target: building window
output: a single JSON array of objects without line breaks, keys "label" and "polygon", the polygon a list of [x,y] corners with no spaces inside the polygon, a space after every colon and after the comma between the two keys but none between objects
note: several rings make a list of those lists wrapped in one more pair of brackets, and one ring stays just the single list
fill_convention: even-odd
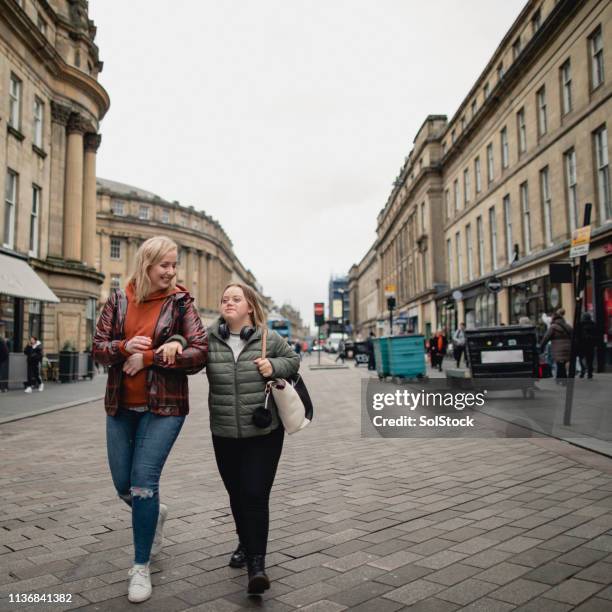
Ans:
[{"label": "building window", "polygon": [[454,184],[453,182],[454,198],[454,210],[456,214],[459,209],[459,200],[460,196],[459,191],[459,184],[458,179],[455,179]]},{"label": "building window", "polygon": [[28,310],[28,337],[32,337],[41,338],[41,317],[42,303],[37,300],[27,300]]},{"label": "building window", "polygon": [[111,209],[114,215],[123,216],[124,214],[124,202],[121,200],[114,199],[111,203]]},{"label": "building window", "polygon": [[188,219],[186,215],[182,214],[181,213],[180,221],[180,225],[184,227],[187,227],[188,225]]},{"label": "building window", "polygon": [[572,94],[571,65],[570,58],[560,67],[560,73],[562,96],[562,111],[564,115],[568,113],[572,110]]},{"label": "building window", "polygon": [[513,60],[516,60],[520,54],[522,49],[522,44],[520,36],[514,41],[512,48],[513,56]]},{"label": "building window", "polygon": [[425,214],[425,202],[423,202],[422,201],[420,210],[421,212],[421,234],[424,235],[426,234],[425,219],[426,215]]},{"label": "building window", "polygon": [[473,250],[472,237],[471,224],[467,224],[465,231],[466,235],[467,257],[467,265],[468,281],[472,281],[474,277],[473,270]]},{"label": "building window", "polygon": [[475,181],[476,193],[480,193],[482,188],[481,175],[481,165],[480,158],[479,156],[475,158],[474,166],[475,174]]},{"label": "building window", "polygon": [[33,122],[34,132],[34,137],[33,142],[37,147],[42,148],[43,146],[43,134],[44,112],[44,103],[37,97],[35,97],[34,102]]},{"label": "building window", "polygon": [[169,223],[170,221],[170,212],[168,209],[164,208],[162,210],[161,217],[162,223]]},{"label": "building window", "polygon": [[539,136],[543,136],[547,131],[547,113],[546,92],[545,85],[538,90],[536,97],[537,102],[538,122],[538,132]]},{"label": "building window", "polygon": [[510,196],[506,195],[503,199],[503,207],[505,231],[506,251],[507,261],[509,265],[513,260],[513,247],[512,224],[512,218]]},{"label": "building window", "polygon": [[539,29],[541,25],[541,13],[540,9],[537,9],[534,13],[531,19],[532,33],[532,35],[536,35],[535,34]]},{"label": "building window", "polygon": [[490,94],[490,87],[489,82],[486,82],[483,88],[483,93],[485,101],[489,96]]},{"label": "building window", "polygon": [[570,224],[570,228],[572,232],[578,227],[578,210],[577,187],[576,156],[575,150],[572,148],[564,154],[566,178],[567,198],[567,202]]},{"label": "building window", "polygon": [[9,109],[9,125],[18,131],[20,128],[21,107],[22,85],[22,81],[13,74],[11,74],[10,79],[9,100],[10,98]]},{"label": "building window", "polygon": [[594,133],[595,154],[596,158],[598,195],[600,210],[600,223],[611,218],[612,218],[612,205],[610,185],[609,159],[608,152],[608,140],[607,127],[604,125]]},{"label": "building window", "polygon": [[147,206],[140,205],[139,210],[139,219],[144,220],[149,220],[150,210],[151,209]]},{"label": "building window", "polygon": [[33,185],[32,188],[32,206],[30,220],[29,256],[38,257],[39,220],[41,201],[41,196],[42,192],[40,187]]},{"label": "building window", "polygon": [[8,248],[12,249],[14,245],[15,213],[17,202],[17,193],[18,175],[12,171],[8,169],[6,178],[5,195],[4,226],[3,245]]},{"label": "building window", "polygon": [[527,148],[527,140],[525,118],[525,111],[522,107],[517,114],[517,122],[518,142],[519,154],[525,153]]},{"label": "building window", "polygon": [[525,180],[520,186],[520,197],[523,231],[523,242],[524,254],[527,255],[531,253],[531,225],[528,190],[528,184]]},{"label": "building window", "polygon": [[602,29],[599,25],[597,28],[589,38],[589,45],[591,60],[591,87],[594,89],[601,85],[604,81],[604,68],[603,45]]},{"label": "building window", "polygon": [[503,78],[505,73],[504,70],[503,62],[498,63],[497,72],[498,79],[500,82]]},{"label": "building window", "polygon": [[501,164],[503,169],[507,168],[509,164],[509,152],[508,137],[507,128],[505,127],[500,131],[501,149]]},{"label": "building window", "polygon": [[121,241],[119,238],[115,238],[111,237],[110,242],[110,260],[121,260]]},{"label": "building window", "polygon": [[46,36],[47,32],[47,24],[45,20],[43,18],[39,12],[37,15],[37,26],[41,33],[45,36]]},{"label": "building window", "polygon": [[483,223],[482,216],[477,216],[477,232],[478,250],[478,254],[479,276],[483,276],[485,268],[484,263],[484,240]]},{"label": "building window", "polygon": [[491,258],[492,270],[494,271],[498,268],[497,249],[497,236],[496,219],[495,208],[494,206],[489,209],[489,220],[490,236]]},{"label": "building window", "polygon": [[443,157],[445,155],[447,150],[447,146],[446,142],[443,142],[442,145],[442,153]]},{"label": "building window", "polygon": [[449,219],[450,219],[451,214],[450,209],[450,193],[449,189],[446,189],[444,193],[445,212],[447,221]]},{"label": "building window", "polygon": [[451,240],[450,238],[446,240],[447,252],[447,267],[449,286],[451,287],[453,286],[452,269],[452,253]]},{"label": "building window", "polygon": [[540,171],[540,190],[542,210],[544,225],[544,237],[546,246],[550,246],[552,243],[552,208],[549,179],[549,172],[548,165]]},{"label": "building window", "polygon": [[465,168],[463,173],[464,201],[465,205],[469,202],[471,190],[471,183],[470,178],[469,169]]},{"label": "building window", "polygon": [[476,116],[477,112],[477,100],[473,100],[471,104],[471,115],[472,119]]},{"label": "building window", "polygon": [[462,132],[465,130],[466,124],[466,120],[465,116],[462,116],[460,124],[461,124],[461,128]]},{"label": "building window", "polygon": [[492,183],[494,179],[494,161],[493,146],[491,142],[487,147],[487,177],[488,183]]},{"label": "building window", "polygon": [[456,231],[455,237],[456,255],[457,277],[459,285],[463,284],[462,258],[461,239],[460,233]]},{"label": "building window", "polygon": [[452,130],[451,133],[451,144],[454,144],[456,140],[456,135],[455,130]]},{"label": "building window", "polygon": [[121,288],[121,275],[115,274],[111,274],[110,285],[111,292],[113,290],[120,290]]}]

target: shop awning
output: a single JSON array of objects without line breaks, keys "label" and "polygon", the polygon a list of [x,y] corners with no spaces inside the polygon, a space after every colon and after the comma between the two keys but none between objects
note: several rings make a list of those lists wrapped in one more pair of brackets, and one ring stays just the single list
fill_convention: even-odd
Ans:
[{"label": "shop awning", "polygon": [[56,303],[60,301],[57,297],[29,265],[25,260],[0,254],[0,294],[8,295],[15,297]]}]

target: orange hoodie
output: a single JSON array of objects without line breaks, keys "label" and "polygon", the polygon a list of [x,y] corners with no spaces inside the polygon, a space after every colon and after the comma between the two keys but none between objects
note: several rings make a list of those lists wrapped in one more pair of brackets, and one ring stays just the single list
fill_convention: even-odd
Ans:
[{"label": "orange hoodie", "polygon": [[[153,339],[155,328],[165,299],[170,295],[181,292],[178,288],[171,290],[165,290],[152,293],[141,303],[136,303],[133,284],[129,283],[126,288],[126,295],[128,303],[124,325],[125,339],[120,346],[121,351],[127,358],[131,355],[125,348],[126,342],[135,336],[147,336]],[[121,400],[121,405],[126,407],[147,406],[147,368],[153,364],[154,350],[153,348],[144,352],[144,368],[132,377],[126,374],[122,377]]]}]

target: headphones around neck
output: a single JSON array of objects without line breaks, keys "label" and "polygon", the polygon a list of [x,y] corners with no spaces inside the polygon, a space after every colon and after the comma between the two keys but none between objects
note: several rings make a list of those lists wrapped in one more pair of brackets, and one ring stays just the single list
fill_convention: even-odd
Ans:
[{"label": "headphones around neck", "polygon": [[[256,328],[251,326],[244,326],[240,331],[239,335],[241,340],[245,341],[249,340],[256,330]],[[227,340],[230,335],[230,330],[227,324],[223,318],[219,325],[219,334],[223,340]]]}]

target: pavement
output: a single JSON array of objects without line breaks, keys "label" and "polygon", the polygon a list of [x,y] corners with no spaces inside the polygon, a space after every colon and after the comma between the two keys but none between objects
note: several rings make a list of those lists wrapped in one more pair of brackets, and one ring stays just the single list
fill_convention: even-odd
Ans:
[{"label": "pavement", "polygon": [[[192,411],[165,468],[161,484],[161,497],[171,510],[166,525],[167,545],[152,565],[154,596],[137,609],[158,612],[251,609],[329,611],[531,611],[612,610],[612,460],[552,438],[386,439],[361,437],[360,403],[361,379],[372,375],[364,368],[312,371],[303,366],[303,374],[315,404],[315,421],[305,430],[287,438],[272,494],[270,539],[267,563],[273,587],[262,598],[245,596],[246,572],[226,567],[236,541],[226,493],[217,470],[211,446],[206,405],[207,385],[203,374],[190,378]],[[2,468],[0,476],[0,610],[127,610],[126,573],[132,562],[131,513],[116,497],[107,467],[102,401],[97,401],[0,425]],[[70,604],[14,604],[8,599],[18,593],[70,594]]]}]

